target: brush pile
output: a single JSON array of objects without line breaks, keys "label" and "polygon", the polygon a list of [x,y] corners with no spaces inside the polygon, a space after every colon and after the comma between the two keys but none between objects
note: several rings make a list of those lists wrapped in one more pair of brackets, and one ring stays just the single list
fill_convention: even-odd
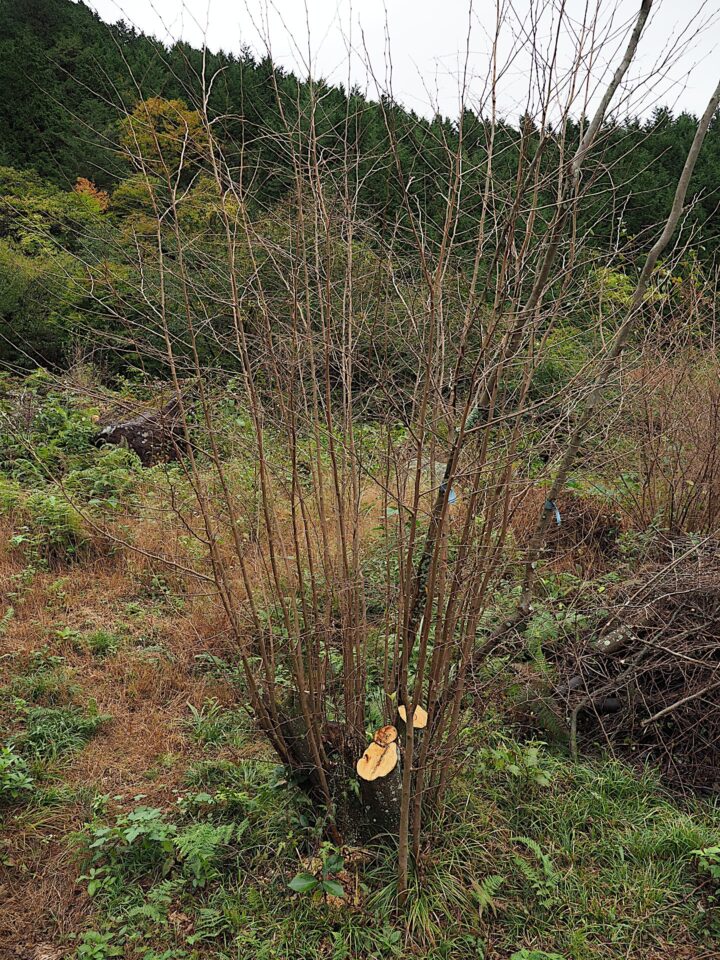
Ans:
[{"label": "brush pile", "polygon": [[683,537],[662,541],[653,560],[613,598],[613,607],[605,629],[564,664],[566,680],[557,692],[570,716],[572,746],[596,740],[633,762],[659,767],[665,781],[675,789],[714,792],[720,791],[720,540]]}]

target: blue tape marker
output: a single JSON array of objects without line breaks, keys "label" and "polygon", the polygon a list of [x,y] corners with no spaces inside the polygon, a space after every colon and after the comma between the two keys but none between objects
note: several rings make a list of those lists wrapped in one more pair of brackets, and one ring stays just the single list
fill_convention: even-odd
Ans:
[{"label": "blue tape marker", "polygon": [[558,506],[554,500],[546,499],[544,506],[544,510],[547,512],[553,512],[554,514],[557,525],[560,526],[562,521],[561,515]]},{"label": "blue tape marker", "polygon": [[[448,498],[448,504],[454,504],[457,500],[457,495],[451,486]],[[444,495],[447,486],[446,482],[442,482],[440,486],[440,491],[441,495]]]}]

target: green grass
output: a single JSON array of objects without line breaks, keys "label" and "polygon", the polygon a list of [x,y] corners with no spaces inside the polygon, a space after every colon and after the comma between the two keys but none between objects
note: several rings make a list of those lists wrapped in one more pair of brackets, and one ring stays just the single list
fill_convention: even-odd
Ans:
[{"label": "green grass", "polygon": [[209,698],[198,708],[188,703],[190,716],[186,719],[184,726],[193,740],[207,747],[216,748],[226,744],[238,746],[242,744],[250,732],[250,720],[246,713],[236,710],[229,710],[223,707],[216,698]]},{"label": "green grass", "polygon": [[100,629],[84,635],[83,644],[92,655],[99,658],[103,658],[116,654],[122,642],[122,638],[115,633],[104,629]]},{"label": "green grass", "polygon": [[[356,878],[350,866],[344,903],[327,903],[321,892],[293,893],[287,884],[321,852],[321,832],[304,797],[285,783],[281,771],[265,764],[207,760],[188,768],[185,790],[174,807],[165,811],[134,808],[142,828],[131,844],[117,842],[118,833],[129,826],[128,813],[104,814],[89,825],[77,841],[85,852],[87,870],[100,871],[95,897],[97,930],[123,946],[143,944],[157,951],[207,949],[213,957],[282,960],[414,957],[478,960],[491,942],[497,956],[538,957],[555,954],[565,960],[604,960],[629,956],[642,958],[663,942],[710,944],[714,915],[699,908],[697,850],[718,843],[718,812],[707,804],[684,810],[662,796],[653,777],[640,778],[619,763],[574,764],[539,751],[519,777],[506,769],[488,770],[486,758],[476,755],[458,781],[442,821],[426,823],[427,842],[422,864],[412,873],[409,906],[397,914],[393,850],[381,849],[362,855]],[[181,932],[169,916],[179,909],[189,920]],[[353,862],[353,851],[344,851],[347,865]],[[545,776],[536,777],[539,762]]]},{"label": "green grass", "polygon": [[19,670],[5,687],[0,688],[0,703],[4,700],[12,703],[15,698],[46,707],[68,705],[76,701],[80,692],[79,686],[75,683],[73,671],[67,667],[64,657],[51,653],[49,647],[46,646],[33,652],[18,665]]},{"label": "green grass", "polygon": [[96,705],[91,700],[86,709],[76,706],[50,707],[29,705],[21,701],[17,705],[18,716],[22,723],[22,730],[13,736],[12,741],[19,752],[30,760],[46,762],[59,760],[67,755],[81,750],[109,718],[98,713]]}]

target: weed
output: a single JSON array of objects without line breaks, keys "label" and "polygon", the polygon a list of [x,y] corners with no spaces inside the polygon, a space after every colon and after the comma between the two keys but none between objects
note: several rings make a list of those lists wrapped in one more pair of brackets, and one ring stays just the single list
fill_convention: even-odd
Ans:
[{"label": "weed", "polygon": [[715,845],[691,851],[691,855],[697,857],[697,864],[700,873],[710,879],[710,890],[706,897],[706,903],[702,908],[705,915],[705,924],[711,936],[720,936],[720,846]]},{"label": "weed", "polygon": [[512,954],[509,960],[565,960],[565,958],[559,954],[555,953],[549,953],[543,950],[529,949],[524,948]]},{"label": "weed", "polygon": [[4,637],[15,615],[15,611],[13,606],[9,606],[4,614],[0,618],[0,639]]},{"label": "weed", "polygon": [[171,610],[181,610],[184,605],[184,598],[180,596],[181,584],[177,581],[173,586],[166,576],[159,573],[151,573],[150,575],[144,574],[140,584],[141,596],[163,608]]},{"label": "weed", "polygon": [[12,746],[2,746],[0,750],[0,805],[4,805],[24,798],[31,794],[34,788],[34,783],[29,771],[27,761],[15,752]]},{"label": "weed", "polygon": [[[22,601],[34,583],[37,572],[35,565],[29,564],[20,571],[11,575],[9,584],[10,588],[7,593],[7,598],[14,602],[18,602]],[[10,545],[13,545],[14,538],[10,538]]]},{"label": "weed", "polygon": [[122,957],[125,949],[113,942],[115,936],[110,933],[102,933],[91,930],[84,933],[81,941],[78,945],[75,956],[77,960],[111,960],[109,958]]},{"label": "weed", "polygon": [[177,826],[167,821],[163,812],[157,808],[140,806],[126,814],[118,814],[113,825],[107,826],[99,822],[90,823],[86,833],[76,836],[76,843],[83,849],[94,872],[85,876],[89,883],[88,890],[94,894],[101,890],[114,890],[123,878],[142,877],[156,872],[167,875],[175,860],[174,840],[177,834]]},{"label": "weed", "polygon": [[92,464],[70,471],[66,479],[66,486],[68,490],[86,500],[91,507],[107,509],[118,509],[122,502],[126,502],[134,489],[140,474],[140,461],[136,454],[127,448],[119,446],[110,449],[106,448],[96,452]]},{"label": "weed", "polygon": [[299,894],[307,894],[316,891],[322,892],[324,896],[330,895],[343,898],[345,894],[343,885],[334,877],[342,871],[344,864],[344,859],[338,852],[328,846],[323,853],[320,864],[314,873],[303,871],[296,874],[288,885],[290,889]]},{"label": "weed", "polygon": [[501,740],[498,745],[481,748],[478,755],[480,769],[486,774],[495,776],[503,775],[517,780],[521,788],[533,783],[542,787],[549,786],[552,780],[552,768],[542,751],[545,745],[541,743],[522,744],[508,740]]},{"label": "weed", "polygon": [[12,514],[22,504],[22,488],[16,483],[0,474],[0,516]]},{"label": "weed", "polygon": [[531,888],[536,899],[540,906],[548,910],[555,907],[560,876],[549,857],[534,839],[527,837],[513,837],[513,842],[521,844],[536,858],[537,865],[518,855],[514,855],[513,859]]},{"label": "weed", "polygon": [[70,643],[72,647],[76,649],[81,646],[82,639],[82,635],[80,631],[74,628],[66,626],[58,629],[55,632],[55,636],[60,640],[66,643]]},{"label": "weed", "polygon": [[185,773],[185,782],[189,787],[210,788],[219,786],[238,785],[242,780],[237,764],[227,760],[208,760],[191,765]]},{"label": "weed", "polygon": [[219,876],[218,864],[231,853],[231,842],[244,831],[243,825],[227,824],[215,824],[208,822],[201,822],[190,825],[175,837],[175,846],[178,856],[191,880],[193,887],[202,887]]},{"label": "weed", "polygon": [[698,865],[701,872],[705,873],[713,880],[718,881],[718,886],[720,886],[720,846],[715,846],[702,849],[691,850],[691,854],[698,858]]},{"label": "weed", "polygon": [[83,639],[84,646],[95,656],[101,658],[116,654],[120,645],[121,639],[117,634],[107,630],[101,629],[85,635]]},{"label": "weed", "polygon": [[99,714],[94,701],[90,701],[87,711],[75,706],[57,708],[53,707],[29,706],[20,700],[18,710],[24,721],[24,730],[13,738],[20,752],[32,760],[49,761],[57,760],[67,754],[80,750],[97,732],[101,725],[111,718]]},{"label": "weed", "polygon": [[10,539],[11,546],[23,548],[30,559],[39,565],[54,565],[79,559],[89,552],[91,542],[80,515],[70,502],[62,496],[39,490],[31,492],[24,503],[28,514],[28,524]]},{"label": "weed", "polygon": [[66,667],[64,658],[49,653],[48,648],[44,648],[31,654],[26,670],[21,674],[14,677],[8,688],[10,694],[23,700],[49,707],[73,703],[79,692],[79,687],[71,681],[71,676]]},{"label": "weed", "polygon": [[194,740],[206,746],[216,747],[229,742],[236,743],[240,742],[247,727],[247,720],[245,716],[236,712],[225,710],[216,698],[207,698],[199,709],[192,704],[188,704],[191,716],[184,722]]}]

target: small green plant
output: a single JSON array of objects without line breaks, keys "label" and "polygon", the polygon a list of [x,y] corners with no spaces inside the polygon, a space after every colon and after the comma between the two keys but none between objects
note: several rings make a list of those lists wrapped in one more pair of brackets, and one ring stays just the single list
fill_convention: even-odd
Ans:
[{"label": "small green plant", "polygon": [[543,950],[530,949],[524,948],[511,955],[510,960],[565,960],[565,958],[559,954],[555,953],[549,953]]},{"label": "small green plant", "polygon": [[315,891],[320,891],[325,895],[331,895],[337,897],[344,897],[344,890],[342,885],[338,880],[332,878],[342,871],[344,864],[344,858],[328,844],[324,849],[319,868],[315,873],[304,871],[296,874],[288,885],[295,893],[309,894]]},{"label": "small green plant", "polygon": [[87,634],[84,638],[84,644],[93,655],[100,658],[116,654],[120,644],[120,639],[116,634],[104,629],[100,629]]},{"label": "small green plant", "polygon": [[216,698],[207,698],[199,709],[192,704],[188,704],[190,717],[184,722],[194,740],[206,746],[216,747],[228,742],[236,742],[242,738],[245,721],[245,716],[225,709]]},{"label": "small green plant", "polygon": [[0,751],[0,805],[11,803],[27,797],[34,790],[34,782],[29,773],[27,761],[15,752],[12,746],[1,746]]},{"label": "small green plant", "polygon": [[709,877],[713,890],[707,895],[707,916],[706,921],[708,929],[714,934],[720,934],[720,846],[711,846],[691,851],[692,855],[696,855],[699,871]]},{"label": "small green plant", "polygon": [[13,695],[30,702],[47,707],[53,707],[71,704],[79,692],[79,687],[70,681],[68,672],[63,666],[57,668],[34,672],[14,678],[9,688]]},{"label": "small green plant", "polygon": [[223,720],[225,711],[216,698],[207,698],[199,709],[189,702],[188,707],[191,715],[189,719],[185,722],[194,740],[207,745],[218,745],[226,739],[226,726]]},{"label": "small green plant", "polygon": [[190,877],[194,887],[202,887],[219,875],[218,864],[225,857],[229,855],[231,842],[243,829],[242,824],[239,828],[234,824],[214,824],[209,821],[192,824],[175,837],[175,845],[179,858]]},{"label": "small green plant", "polygon": [[488,911],[494,911],[496,908],[496,896],[505,881],[504,877],[497,875],[490,875],[480,880],[472,879],[472,888],[475,900],[477,904],[480,915]]},{"label": "small green plant", "polygon": [[55,632],[55,637],[65,643],[69,643],[74,649],[79,649],[82,645],[82,632],[72,627],[67,626],[57,629]]},{"label": "small green plant", "polygon": [[75,836],[75,843],[83,850],[86,863],[90,869],[84,876],[88,883],[88,892],[113,891],[123,879],[147,876],[158,872],[165,877],[175,863],[175,841],[178,826],[166,819],[163,811],[158,808],[139,806],[128,813],[118,814],[113,825],[95,821],[89,824],[86,831]]},{"label": "small green plant", "polygon": [[539,742],[523,744],[514,741],[504,740],[494,747],[486,747],[480,750],[479,755],[480,768],[486,773],[504,775],[517,780],[522,784],[533,783],[542,787],[548,787],[552,781],[551,765],[543,751],[544,744]]},{"label": "small green plant", "polygon": [[698,858],[698,865],[701,871],[707,874],[711,879],[716,880],[720,883],[720,846],[712,846],[700,849],[692,850],[690,853]]},{"label": "small green plant", "polygon": [[555,868],[550,858],[534,839],[526,837],[514,837],[512,841],[523,845],[536,857],[538,864],[537,866],[521,856],[513,855],[514,862],[530,886],[540,906],[550,910],[556,904],[558,884],[560,879],[560,874]]},{"label": "small green plant", "polygon": [[71,679],[71,675],[66,667],[64,658],[50,653],[46,646],[32,653],[25,669],[13,678],[7,689],[12,696],[48,707],[69,704],[74,701],[79,692],[79,688]]},{"label": "small green plant", "polygon": [[91,507],[116,509],[132,493],[140,473],[140,460],[134,452],[125,447],[119,446],[111,448],[106,448],[96,452],[92,464],[72,470],[67,476],[66,485],[68,490],[86,500]]},{"label": "small green plant", "polygon": [[91,930],[84,933],[82,939],[77,948],[75,956],[77,960],[110,960],[110,958],[121,957],[124,952],[122,947],[113,942],[115,936],[111,933],[102,933]]},{"label": "small green plant", "polygon": [[6,611],[0,619],[0,639],[4,637],[15,615],[15,611],[13,606],[9,606]]}]

